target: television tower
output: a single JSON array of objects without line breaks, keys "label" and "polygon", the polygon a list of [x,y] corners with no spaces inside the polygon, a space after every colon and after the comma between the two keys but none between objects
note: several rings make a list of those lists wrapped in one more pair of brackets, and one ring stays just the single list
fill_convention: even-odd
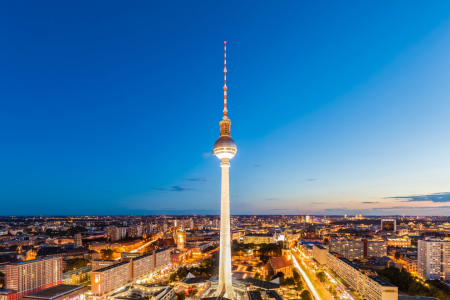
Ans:
[{"label": "television tower", "polygon": [[230,216],[229,178],[229,169],[230,165],[229,160],[234,157],[237,151],[236,144],[230,134],[230,128],[231,122],[227,115],[227,93],[226,76],[227,72],[226,65],[226,42],[224,42],[224,108],[222,121],[220,121],[220,138],[214,143],[213,155],[217,156],[221,161],[222,176],[221,187],[221,208],[220,231],[220,251],[219,274],[219,279],[217,291],[217,297],[223,292],[225,293],[224,297],[231,299],[235,299],[233,291],[231,272],[231,239]]}]

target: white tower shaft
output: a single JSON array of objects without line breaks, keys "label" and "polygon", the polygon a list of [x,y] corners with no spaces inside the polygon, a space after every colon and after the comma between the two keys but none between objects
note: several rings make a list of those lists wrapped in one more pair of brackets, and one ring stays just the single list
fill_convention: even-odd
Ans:
[{"label": "white tower shaft", "polygon": [[222,172],[221,195],[221,207],[220,230],[220,254],[219,277],[217,296],[218,296],[223,292],[225,292],[225,297],[229,299],[234,299],[231,271],[231,238],[230,215],[229,179],[229,170],[230,164],[227,158],[223,158],[221,164]]}]

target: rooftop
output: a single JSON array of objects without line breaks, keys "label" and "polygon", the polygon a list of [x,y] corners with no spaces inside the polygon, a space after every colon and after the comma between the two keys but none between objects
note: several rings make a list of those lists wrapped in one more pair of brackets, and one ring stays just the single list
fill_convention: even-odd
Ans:
[{"label": "rooftop", "polygon": [[[84,286],[78,285],[61,284],[56,286],[52,287],[33,293],[26,296],[23,298],[32,298],[51,299],[58,298],[64,295],[78,291],[81,293],[86,292],[87,292],[88,288]],[[85,289],[85,291],[82,290]]]},{"label": "rooftop", "polygon": [[203,277],[187,278],[182,281],[183,284],[192,285],[203,283],[210,280],[211,278],[211,276],[207,276],[209,277]]},{"label": "rooftop", "polygon": [[270,298],[274,298],[277,300],[283,300],[283,298],[275,291],[270,290],[268,291],[261,291],[255,290],[253,291],[247,291],[247,293],[249,300],[263,300],[262,295],[261,297],[261,292],[266,293],[269,297]]},{"label": "rooftop", "polygon": [[280,284],[278,284],[271,282],[257,279],[249,277],[250,278],[242,279],[254,286],[257,287],[268,290],[276,289],[280,288]]},{"label": "rooftop", "polygon": [[129,264],[129,262],[123,262],[113,265],[100,269],[93,271],[93,273],[97,273],[106,271],[111,269],[114,268],[127,264]]}]

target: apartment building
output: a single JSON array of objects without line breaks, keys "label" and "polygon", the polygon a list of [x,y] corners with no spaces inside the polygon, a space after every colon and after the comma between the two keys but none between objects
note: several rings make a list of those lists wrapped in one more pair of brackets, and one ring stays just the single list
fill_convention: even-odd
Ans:
[{"label": "apartment building", "polygon": [[130,262],[123,262],[121,263],[104,268],[92,271],[91,276],[91,291],[93,295],[92,299],[106,299],[108,294],[109,293],[131,281],[131,273]]},{"label": "apartment building", "polygon": [[17,294],[13,297],[17,300],[29,294],[57,285],[63,283],[62,266],[62,258],[58,257],[49,257],[51,256],[42,258],[10,264],[5,266],[5,288],[7,289],[14,290]]},{"label": "apartment building", "polygon": [[417,257],[412,257],[403,257],[400,261],[401,264],[405,269],[407,271],[410,273],[417,274],[417,272],[418,262]]},{"label": "apartment building", "polygon": [[326,265],[327,261],[327,256],[328,250],[324,247],[320,245],[315,245],[314,243],[313,248],[313,252],[312,250],[313,258],[321,265]]},{"label": "apartment building", "polygon": [[344,256],[345,258],[350,259],[360,259],[364,257],[364,242],[360,240],[338,239],[334,239],[330,241],[330,252],[333,252],[338,253]]},{"label": "apartment building", "polygon": [[424,280],[432,280],[434,279],[439,280],[446,281],[450,280],[450,241],[445,241],[438,239],[431,239],[427,240],[418,240],[418,265],[417,269],[418,277]]},{"label": "apartment building", "polygon": [[116,241],[120,239],[119,235],[119,231],[117,226],[113,226],[111,225],[106,227],[106,234],[107,240],[112,241]]},{"label": "apartment building", "polygon": [[410,247],[411,245],[411,241],[410,239],[396,238],[387,238],[387,244],[388,246],[401,247]]},{"label": "apartment building", "polygon": [[74,246],[75,248],[82,247],[83,247],[81,233],[76,233],[74,236]]},{"label": "apartment building", "polygon": [[387,242],[383,240],[369,240],[365,239],[361,240],[337,239],[334,239],[330,241],[330,252],[334,252],[342,255],[348,259],[361,259],[365,257],[382,257],[387,255]]},{"label": "apartment building", "polygon": [[256,244],[260,244],[264,243],[268,244],[273,243],[275,242],[273,234],[258,234],[254,233],[256,234],[246,234],[243,238],[244,243],[246,244],[251,243]]},{"label": "apartment building", "polygon": [[154,268],[158,268],[169,265],[171,261],[171,259],[170,250],[168,249],[159,249],[151,252],[154,253]]},{"label": "apartment building", "polygon": [[138,225],[130,225],[128,228],[128,236],[131,237],[141,237],[142,235],[142,226]]},{"label": "apartment building", "polygon": [[387,242],[384,240],[371,240],[363,239],[363,243],[364,249],[363,248],[364,257],[382,257],[387,255]]},{"label": "apartment building", "polygon": [[348,284],[362,295],[366,300],[398,300],[398,288],[390,283],[378,277],[377,273],[363,269],[349,260],[336,253],[331,252],[327,254],[327,265]]},{"label": "apartment building", "polygon": [[91,291],[94,294],[89,299],[96,300],[106,300],[115,290],[132,281],[148,275],[159,268],[162,268],[170,264],[170,249],[158,249],[144,255],[132,259],[128,262],[123,262],[106,267],[101,269],[93,270],[91,274],[91,282],[92,286]]},{"label": "apartment building", "polygon": [[109,241],[117,241],[125,237],[126,237],[127,231],[127,227],[123,226],[112,226],[112,225],[106,227],[106,236]]},{"label": "apartment building", "polygon": [[92,260],[92,269],[93,271],[105,268],[113,265],[119,263],[119,261],[113,260],[105,260],[96,259]]},{"label": "apartment building", "polygon": [[133,279],[137,279],[144,276],[148,275],[154,268],[155,262],[155,254],[156,253],[152,252],[148,254],[147,254],[137,257],[131,259],[131,263]]}]

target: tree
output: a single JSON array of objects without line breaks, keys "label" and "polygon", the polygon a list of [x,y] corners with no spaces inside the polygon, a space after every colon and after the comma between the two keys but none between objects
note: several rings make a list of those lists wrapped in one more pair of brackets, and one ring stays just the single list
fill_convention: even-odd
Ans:
[{"label": "tree", "polygon": [[100,253],[100,255],[101,255],[103,259],[108,260],[112,260],[114,256],[114,252],[115,253],[112,249],[102,249]]},{"label": "tree", "polygon": [[333,296],[334,296],[338,295],[337,294],[335,286],[332,284],[331,286],[330,284],[329,291]]},{"label": "tree", "polygon": [[296,282],[297,282],[301,280],[300,274],[297,269],[293,269],[293,277]]},{"label": "tree", "polygon": [[295,289],[298,291],[302,291],[304,289],[304,285],[302,281],[300,279],[297,283],[297,285]]},{"label": "tree", "polygon": [[48,235],[51,235],[52,231],[52,229],[48,229],[44,232]]},{"label": "tree", "polygon": [[304,300],[313,300],[311,294],[308,290],[304,290],[300,295],[301,299]]},{"label": "tree", "polygon": [[81,258],[74,258],[66,261],[66,272],[72,270],[74,270],[82,268],[87,266],[89,262],[90,261],[85,260]]},{"label": "tree", "polygon": [[178,300],[185,300],[186,299],[186,295],[182,292],[180,293],[176,293]]},{"label": "tree", "polygon": [[324,246],[325,245],[328,245],[329,241],[328,237],[327,239],[326,237],[323,241]]},{"label": "tree", "polygon": [[255,279],[260,279],[260,275],[261,276],[259,272],[256,272],[254,276]]},{"label": "tree", "polygon": [[261,255],[259,258],[261,262],[264,262],[262,263],[266,264],[270,258],[270,256],[265,255]]},{"label": "tree", "polygon": [[322,282],[323,282],[323,283],[327,281],[327,277],[325,273],[322,271],[320,271],[316,273],[317,278]]},{"label": "tree", "polygon": [[272,280],[272,276],[270,275],[266,275],[265,280],[266,281],[271,281]]},{"label": "tree", "polygon": [[284,285],[294,285],[295,283],[294,279],[292,278],[294,277],[286,277],[285,279],[284,277],[283,284]]},{"label": "tree", "polygon": [[195,295],[198,291],[198,290],[194,288],[189,290],[189,295]]},{"label": "tree", "polygon": [[201,266],[204,267],[208,268],[212,267],[212,260],[208,259],[204,259],[201,263]]}]

